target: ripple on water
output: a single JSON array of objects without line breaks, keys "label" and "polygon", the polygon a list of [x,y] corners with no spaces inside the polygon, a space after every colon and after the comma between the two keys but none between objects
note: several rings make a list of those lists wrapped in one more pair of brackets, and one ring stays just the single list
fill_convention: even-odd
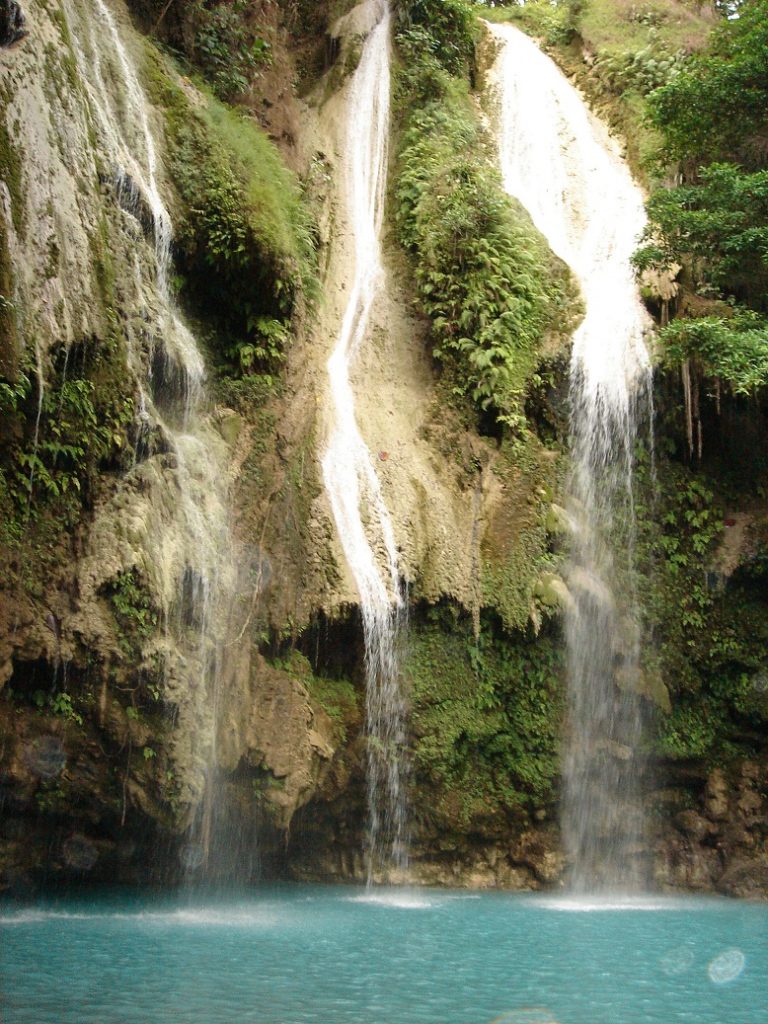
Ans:
[{"label": "ripple on water", "polygon": [[489,1024],[559,1024],[553,1013],[543,1008],[535,1007],[522,1007],[503,1014],[493,1019]]},{"label": "ripple on water", "polygon": [[149,898],[126,892],[25,906],[0,904],[0,979],[5,1024],[166,1024],[172,1020],[193,1024],[457,1024],[766,1024],[768,981],[768,907],[735,901],[655,899],[649,903],[672,913],[642,913],[632,908],[604,913],[551,912],[543,896],[382,887],[367,894],[363,888],[277,887],[262,890]]}]

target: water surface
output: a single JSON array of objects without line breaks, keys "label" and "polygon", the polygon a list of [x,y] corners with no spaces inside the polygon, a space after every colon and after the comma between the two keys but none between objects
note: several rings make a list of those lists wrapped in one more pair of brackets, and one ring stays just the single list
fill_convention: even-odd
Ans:
[{"label": "water surface", "polygon": [[395,1024],[714,1024],[765,1024],[768,1004],[768,905],[714,900],[660,898],[628,902],[437,890],[382,890],[373,901],[362,889],[295,886],[254,890],[235,896],[149,899],[123,893],[22,906],[0,905],[0,1002],[3,1024]]}]

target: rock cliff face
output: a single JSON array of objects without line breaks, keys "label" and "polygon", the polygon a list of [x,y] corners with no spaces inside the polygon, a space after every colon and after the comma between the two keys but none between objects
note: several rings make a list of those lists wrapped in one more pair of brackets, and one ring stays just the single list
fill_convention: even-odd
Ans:
[{"label": "rock cliff face", "polygon": [[[210,254],[217,238],[193,201],[184,155],[193,152],[193,177],[222,186],[220,108],[136,31],[121,0],[108,6],[146,96],[149,123],[158,147],[158,187],[179,228],[183,317],[203,340],[209,370],[195,430],[228,503],[226,596],[214,630],[204,631],[187,507],[211,505],[211,474],[184,479],[179,377],[164,364],[155,226],[140,197],[119,188],[78,43],[95,23],[93,0],[61,4],[24,3],[26,36],[0,51],[0,399],[4,425],[0,445],[0,559],[0,889],[72,879],[173,880],[229,871],[345,879],[361,877],[365,809],[362,716],[363,657],[355,591],[322,489],[318,462],[328,427],[325,370],[349,288],[351,251],[339,189],[340,142],[348,77],[365,24],[349,5],[263,5],[254,24],[274,53],[242,99],[302,177],[304,201],[312,209],[321,298],[293,304],[288,358],[263,373],[244,371],[226,354],[235,322],[191,295],[199,249]],[[377,460],[415,610],[404,661],[413,689],[415,756],[413,779],[414,879],[425,883],[536,888],[558,885],[563,877],[554,788],[562,701],[557,614],[565,595],[556,569],[563,518],[557,500],[562,468],[562,364],[547,351],[547,380],[530,404],[535,433],[520,446],[486,433],[449,396],[429,357],[428,326],[413,313],[409,266],[388,238],[387,287],[374,312],[375,329],[356,370],[362,432]],[[756,755],[709,774],[697,763],[652,798],[662,821],[652,849],[660,886],[754,895],[766,891],[766,760]],[[192,53],[195,29],[175,7],[158,23],[161,7],[148,1],[130,5],[143,23]],[[270,292],[263,264],[250,253],[242,274]],[[213,257],[202,273],[228,286]],[[111,101],[118,112],[125,103],[113,74]],[[262,296],[270,323],[279,315]],[[230,165],[245,174],[242,152]]]},{"label": "rock cliff face", "polygon": [[[4,55],[3,263],[13,330],[3,337],[3,362],[18,403],[7,446],[8,511],[18,528],[5,537],[11,567],[2,602],[4,808],[10,813],[2,861],[9,878],[81,871],[66,851],[75,843],[96,850],[90,876],[138,876],[150,861],[149,846],[180,843],[194,824],[212,770],[231,804],[221,828],[238,832],[237,816],[257,822],[268,859],[271,834],[287,833],[296,810],[320,792],[337,798],[352,774],[360,781],[360,751],[344,754],[348,767],[338,766],[340,733],[306,685],[313,675],[306,662],[300,673],[266,663],[257,648],[264,629],[301,634],[316,615],[348,617],[356,599],[318,480],[317,457],[323,445],[325,362],[340,314],[349,263],[337,191],[338,127],[345,105],[344,73],[335,71],[335,91],[322,79],[303,106],[301,147],[291,147],[294,163],[306,152],[322,167],[319,216],[328,258],[322,299],[311,327],[300,322],[282,397],[243,414],[216,408],[201,424],[209,455],[232,475],[236,541],[247,571],[230,601],[216,691],[194,642],[194,607],[183,608],[187,550],[183,469],[162,415],[153,415],[173,381],[162,378],[153,355],[164,296],[157,293],[152,215],[140,191],[124,191],[101,122],[131,101],[112,80],[113,95],[99,95],[100,82],[84,75],[84,62],[115,63],[114,40],[95,40],[90,4],[72,2],[53,14],[43,4],[30,11],[30,36]],[[471,610],[480,607],[479,553],[487,523],[500,514],[507,467],[488,441],[442,419],[420,334],[393,279],[359,377],[367,380],[362,418],[371,448],[388,452],[382,475],[416,597],[450,596]],[[23,470],[59,439],[92,452],[90,416],[107,419],[111,433],[103,451],[70,467],[53,456],[45,470],[51,494],[31,485],[25,499]],[[84,391],[102,404],[72,412],[74,438],[60,438],[54,418],[65,399],[70,359]],[[129,60],[140,69],[148,57],[122,6],[112,6]],[[354,15],[333,29],[343,67],[364,27]],[[162,155],[165,112],[148,108],[147,115]],[[353,679],[360,670],[361,651],[354,650],[344,665]],[[174,181],[160,182],[169,206],[177,208]],[[65,465],[76,500],[61,501]],[[346,728],[360,729],[355,701],[346,713]],[[193,485],[191,499],[205,506],[204,479]],[[190,111],[201,98],[182,82]],[[209,756],[212,729],[216,734],[214,766]]]},{"label": "rock cliff face", "polygon": [[751,898],[765,897],[768,878],[768,861],[766,857],[766,832],[768,765],[764,762],[742,761],[726,772],[718,767],[712,771],[692,801],[690,788],[670,789],[658,794],[659,804],[674,814],[662,830],[656,851],[656,880],[661,888],[674,891],[717,891],[727,895]]}]

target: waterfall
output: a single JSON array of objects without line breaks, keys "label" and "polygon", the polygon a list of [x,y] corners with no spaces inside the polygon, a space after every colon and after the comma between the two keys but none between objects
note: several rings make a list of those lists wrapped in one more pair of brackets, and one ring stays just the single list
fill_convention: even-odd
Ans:
[{"label": "waterfall", "polygon": [[552,248],[571,268],[580,283],[586,314],[574,336],[570,368],[570,443],[572,466],[568,493],[572,533],[567,580],[574,600],[566,615],[569,718],[563,761],[562,829],[573,890],[638,888],[644,881],[639,863],[644,831],[639,785],[643,770],[640,748],[642,720],[638,668],[640,624],[633,582],[634,511],[633,504],[633,463],[639,427],[651,419],[651,369],[644,336],[650,322],[641,303],[629,260],[644,226],[643,197],[604,126],[590,113],[579,94],[532,40],[509,25],[490,26],[501,47],[492,75],[499,97],[499,149],[505,188],[522,202]]},{"label": "waterfall", "polygon": [[401,875],[407,867],[408,852],[405,789],[406,712],[400,681],[397,654],[398,625],[404,610],[394,533],[371,455],[357,426],[350,370],[368,331],[373,305],[383,279],[381,236],[387,169],[389,120],[391,16],[387,0],[367,0],[366,11],[373,25],[365,40],[358,66],[350,81],[344,140],[343,184],[348,222],[354,245],[354,278],[338,336],[327,366],[332,400],[333,427],[322,461],[323,477],[342,547],[359,592],[365,640],[368,813],[368,884],[394,870]]},{"label": "waterfall", "polygon": [[[125,330],[129,365],[139,385],[139,444],[145,458],[151,455],[153,432],[159,431],[173,470],[167,495],[156,501],[161,506],[143,538],[142,571],[151,579],[162,606],[165,627],[179,651],[175,680],[166,679],[166,688],[181,709],[177,732],[185,733],[186,762],[198,781],[192,785],[190,802],[197,807],[182,859],[185,870],[207,866],[211,855],[215,798],[217,708],[221,659],[234,576],[227,504],[224,444],[206,421],[205,364],[194,336],[183,321],[171,293],[169,279],[173,223],[161,195],[157,148],[151,124],[152,114],[115,15],[103,0],[94,0],[87,11],[68,3],[67,18],[77,67],[90,112],[98,160],[121,208],[132,222],[136,237],[133,284],[143,307],[141,333]],[[127,476],[141,472],[141,462]]]}]

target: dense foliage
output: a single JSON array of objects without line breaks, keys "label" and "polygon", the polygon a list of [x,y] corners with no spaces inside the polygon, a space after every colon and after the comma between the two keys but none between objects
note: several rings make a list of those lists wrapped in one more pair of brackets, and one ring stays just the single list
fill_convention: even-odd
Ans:
[{"label": "dense foliage", "polygon": [[687,320],[675,319],[660,332],[664,363],[673,367],[692,360],[704,375],[727,383],[731,391],[737,395],[749,395],[768,384],[768,333],[765,322],[756,314],[748,310],[739,310],[728,316],[705,316]]},{"label": "dense foliage", "polygon": [[476,640],[467,621],[459,621],[454,610],[446,607],[431,610],[427,624],[413,629],[405,670],[412,685],[412,717],[415,736],[414,754],[416,777],[435,803],[431,812],[443,816],[452,825],[471,829],[474,818],[515,815],[553,802],[558,767],[558,746],[563,708],[559,643],[541,636],[536,642],[510,638],[488,621]]},{"label": "dense foliage", "polygon": [[[447,369],[456,393],[469,395],[481,410],[491,410],[500,422],[517,431],[525,425],[523,405],[540,359],[541,340],[556,322],[566,320],[570,297],[565,269],[558,264],[522,209],[504,193],[499,175],[468,97],[467,83],[449,72],[460,64],[465,44],[446,45],[442,21],[417,20],[425,4],[416,4],[396,36],[402,63],[398,84],[399,108],[404,111],[395,188],[395,221],[400,241],[414,259],[416,285],[422,308],[431,320],[435,355]],[[466,5],[444,5],[456,14],[466,45],[470,43],[469,27],[460,16]]]},{"label": "dense foliage", "polygon": [[692,280],[697,289],[707,288],[716,294],[732,294],[756,307],[763,306],[768,300],[768,170],[749,174],[733,163],[716,163],[701,168],[696,183],[656,191],[648,204],[648,214],[658,241],[642,249],[636,258],[638,265],[667,265],[687,259]]},{"label": "dense foliage", "polygon": [[247,0],[230,0],[230,2],[210,4],[202,0],[194,0],[187,15],[193,19],[194,29],[192,56],[221,98],[228,99],[247,91],[253,77],[263,65],[269,62],[271,56],[270,45],[255,29],[251,14],[253,5]]},{"label": "dense foliage", "polygon": [[715,493],[712,480],[702,473],[694,474],[678,464],[664,462],[650,476],[650,463],[646,463],[646,484],[653,483],[653,496],[639,504],[639,560],[646,568],[639,582],[649,640],[643,651],[646,675],[661,679],[671,692],[672,711],[658,719],[657,748],[659,754],[674,759],[700,759],[710,767],[746,750],[750,756],[761,749],[761,723],[768,721],[768,681],[765,676],[763,650],[768,637],[768,621],[762,596],[768,564],[765,545],[757,543],[745,565],[727,580],[721,573],[717,550],[725,533],[736,525],[725,513],[721,496]]},{"label": "dense foliage", "polygon": [[421,30],[414,35],[427,47],[427,51],[443,69],[452,75],[465,75],[472,66],[474,59],[474,17],[472,5],[465,0],[410,0],[398,0],[397,9],[401,33],[416,29]]},{"label": "dense foliage", "polygon": [[732,157],[744,165],[754,165],[768,160],[768,0],[744,0],[739,4],[738,17],[723,21],[714,33],[708,49],[692,56],[670,82],[653,94],[649,101],[653,122],[664,134],[666,151],[672,157],[700,162]]},{"label": "dense foliage", "polygon": [[713,32],[708,48],[688,58],[676,76],[648,97],[650,122],[663,134],[663,159],[680,159],[685,181],[681,186],[656,189],[648,203],[649,225],[644,246],[635,255],[639,269],[681,266],[683,287],[705,298],[724,300],[719,309],[688,307],[689,315],[673,322],[661,332],[663,358],[670,366],[684,361],[706,377],[715,377],[737,394],[745,394],[763,386],[768,378],[768,174],[764,167],[768,159],[768,0],[742,0],[737,17],[726,20]]},{"label": "dense foliage", "polygon": [[49,354],[50,360],[39,366],[29,356],[23,356],[13,376],[0,377],[0,546],[5,553],[4,584],[9,587],[19,584],[29,593],[41,597],[46,578],[69,556],[62,553],[78,543],[79,530],[111,475],[126,469],[133,457],[135,412],[132,396],[125,394],[126,367],[122,350],[113,337],[101,345],[92,338],[79,345],[55,347]]}]

